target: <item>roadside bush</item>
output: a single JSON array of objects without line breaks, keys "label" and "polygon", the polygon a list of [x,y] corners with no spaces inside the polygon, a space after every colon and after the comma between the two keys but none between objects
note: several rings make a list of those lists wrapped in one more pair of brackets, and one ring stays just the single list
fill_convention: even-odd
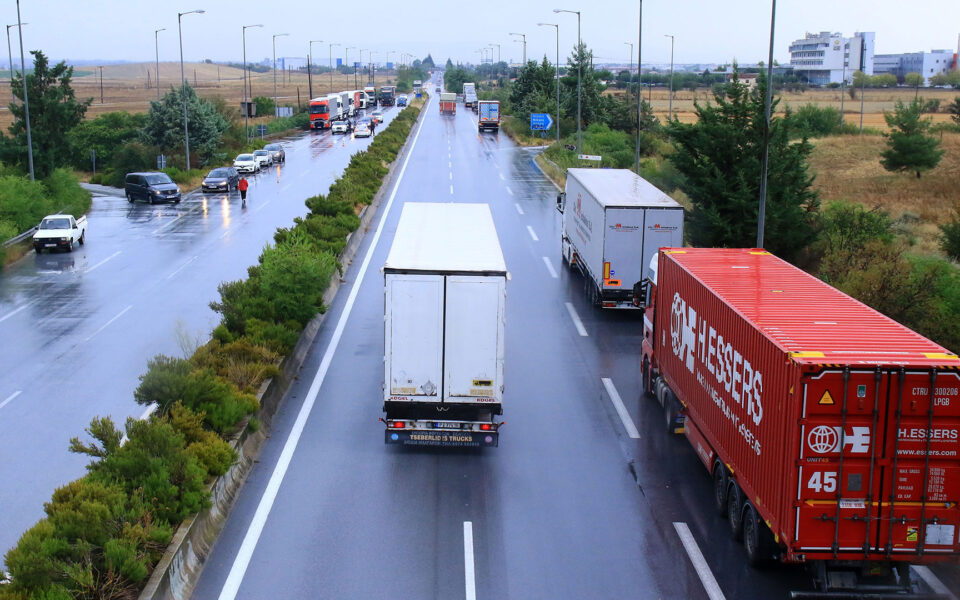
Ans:
[{"label": "roadside bush", "polygon": [[189,360],[163,355],[157,355],[149,361],[147,371],[139,377],[140,383],[134,392],[134,397],[137,403],[146,406],[157,404],[157,414],[166,415],[174,403],[183,399],[186,393],[187,385],[187,380],[193,368]]},{"label": "roadside bush", "polygon": [[141,113],[137,114],[124,112],[110,112],[82,122],[67,133],[67,139],[72,149],[73,167],[86,171],[91,169],[90,151],[95,149],[97,170],[99,171],[113,160],[114,152],[124,144],[137,139],[146,121],[146,114]]},{"label": "roadside bush", "polygon": [[205,176],[209,169],[190,169],[189,171],[174,167],[169,167],[163,170],[175,183],[183,185],[189,183],[197,179]]},{"label": "roadside bush", "polygon": [[960,261],[960,203],[954,208],[954,214],[950,222],[940,225],[940,239],[939,241],[941,250],[951,259]]},{"label": "roadside bush", "polygon": [[47,196],[52,204],[50,212],[62,212],[78,218],[89,211],[92,201],[90,193],[82,188],[75,177],[65,169],[58,168],[42,181],[48,192]]},{"label": "roadside bush", "polygon": [[110,166],[109,172],[104,172],[101,179],[102,183],[116,187],[123,187],[125,174],[132,172],[154,170],[156,166],[157,156],[161,152],[156,148],[136,141],[132,141],[124,144],[115,150]]},{"label": "roadside bush", "polygon": [[274,308],[276,314],[281,316],[285,320],[295,320],[303,326],[319,312],[322,304],[321,295],[328,286],[331,277],[337,268],[337,262],[333,255],[323,252],[317,253],[305,243],[291,243],[266,248],[261,256],[261,286],[266,298]]},{"label": "roadside bush", "polygon": [[38,224],[42,217],[51,212],[52,203],[48,201],[44,187],[40,181],[31,182],[26,176],[8,176],[0,176],[0,220],[13,224],[18,233],[26,230]]},{"label": "roadside bush", "polygon": [[262,345],[253,344],[247,337],[240,337],[234,340],[229,338],[223,343],[216,337],[196,350],[190,360],[197,368],[209,368],[244,392],[254,393],[265,380],[280,374],[276,364],[280,358],[279,354]]},{"label": "roadside bush", "polygon": [[251,99],[256,105],[256,117],[273,116],[274,114],[274,110],[275,104],[273,99],[269,97],[258,96]]},{"label": "roadside bush", "polygon": [[199,463],[206,470],[208,477],[223,475],[237,457],[236,453],[228,443],[215,433],[203,428],[205,414],[201,413],[196,413],[185,407],[182,403],[178,402],[172,406],[168,418],[169,422],[175,431],[184,436],[187,452],[193,455]]},{"label": "roadside bush", "polygon": [[274,323],[255,318],[249,318],[246,322],[246,335],[255,343],[266,347],[281,354],[287,354],[296,346],[302,327],[298,322],[288,321],[281,323]]},{"label": "roadside bush", "polygon": [[838,134],[842,132],[843,122],[839,110],[829,107],[822,107],[812,104],[805,104],[795,111],[788,112],[785,118],[789,123],[791,132],[798,138],[810,138]]}]

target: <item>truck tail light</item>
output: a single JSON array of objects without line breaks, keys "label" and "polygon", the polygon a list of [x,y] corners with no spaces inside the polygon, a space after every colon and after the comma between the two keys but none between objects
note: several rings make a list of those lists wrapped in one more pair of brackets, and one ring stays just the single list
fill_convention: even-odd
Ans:
[{"label": "truck tail light", "polygon": [[405,423],[401,421],[393,421],[388,425],[392,428],[401,429],[405,428]]},{"label": "truck tail light", "polygon": [[483,423],[481,424],[480,425],[480,430],[483,431],[490,431],[495,430],[495,426],[492,424],[487,423]]},{"label": "truck tail light", "polygon": [[603,271],[603,278],[605,279],[609,279],[611,274],[611,267],[610,262],[604,262]]},{"label": "truck tail light", "polygon": [[613,307],[615,306],[615,302],[611,301],[604,301],[603,304],[604,307]]}]

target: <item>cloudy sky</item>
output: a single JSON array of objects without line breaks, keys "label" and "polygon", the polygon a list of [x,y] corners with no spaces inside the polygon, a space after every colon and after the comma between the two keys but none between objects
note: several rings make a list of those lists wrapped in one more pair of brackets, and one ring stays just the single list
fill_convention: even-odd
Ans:
[{"label": "cloudy sky", "polygon": [[[373,0],[337,3],[326,0],[251,1],[247,0],[21,0],[25,50],[41,49],[54,59],[152,61],[154,57],[154,30],[160,28],[160,60],[178,60],[177,13],[203,8],[206,13],[183,16],[184,58],[189,60],[241,61],[241,26],[262,23],[263,29],[247,29],[247,57],[252,61],[271,56],[272,34],[289,33],[277,39],[277,56],[305,56],[309,40],[324,40],[313,45],[314,57],[321,63],[327,60],[330,42],[342,44],[332,49],[336,58],[348,47],[372,49],[376,61],[399,60],[401,51],[421,58],[430,52],[436,61],[478,62],[481,47],[499,44],[502,60],[520,61],[523,48],[514,32],[526,34],[528,58],[555,57],[555,29],[537,26],[538,22],[559,23],[561,62],[577,40],[577,16],[565,13],[553,14],[554,7],[581,11],[582,39],[593,49],[597,62],[627,61],[638,34],[639,1],[635,0],[486,0],[477,1]],[[789,62],[788,44],[808,32],[837,31],[849,35],[856,31],[876,31],[877,54],[957,47],[960,30],[960,0],[782,0],[778,2],[774,57],[782,63]],[[664,63],[670,60],[670,34],[674,35],[676,63],[753,62],[767,58],[771,0],[649,0],[643,3],[643,63]],[[17,23],[16,3],[7,1],[0,10],[4,24]],[[16,27],[10,29],[16,49]]]}]

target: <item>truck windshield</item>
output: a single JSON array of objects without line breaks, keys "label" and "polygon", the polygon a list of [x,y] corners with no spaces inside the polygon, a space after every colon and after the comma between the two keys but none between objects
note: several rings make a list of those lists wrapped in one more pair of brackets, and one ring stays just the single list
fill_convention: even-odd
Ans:
[{"label": "truck windshield", "polygon": [[329,110],[328,109],[328,105],[325,104],[321,105],[311,105],[309,110],[310,114],[328,114]]},{"label": "truck windshield", "polygon": [[40,224],[40,229],[70,229],[70,220],[67,218],[58,218],[56,219],[46,219]]}]

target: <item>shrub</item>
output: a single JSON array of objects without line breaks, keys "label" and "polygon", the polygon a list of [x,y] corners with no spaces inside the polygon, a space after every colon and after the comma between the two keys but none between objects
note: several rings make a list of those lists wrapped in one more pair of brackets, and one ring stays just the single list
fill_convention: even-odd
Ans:
[{"label": "shrub", "polygon": [[275,364],[280,358],[279,354],[264,346],[253,344],[247,337],[242,337],[225,343],[215,338],[198,349],[191,358],[191,362],[199,368],[209,368],[244,392],[254,393],[266,379],[278,375],[279,371]]},{"label": "shrub", "polygon": [[274,110],[275,104],[273,99],[269,97],[258,96],[251,99],[256,105],[256,117],[273,116],[274,114]]},{"label": "shrub", "polygon": [[954,208],[954,214],[950,222],[940,225],[940,237],[939,241],[941,250],[950,258],[954,260],[960,260],[960,203]]},{"label": "shrub", "polygon": [[104,182],[115,187],[123,187],[126,173],[155,169],[157,157],[161,153],[157,148],[138,142],[132,141],[124,144],[115,150],[110,166],[109,182],[105,181],[108,174],[104,173]]},{"label": "shrub", "polygon": [[188,360],[164,355],[157,355],[149,361],[147,371],[139,377],[140,383],[134,393],[135,400],[140,404],[146,406],[156,403],[158,414],[166,414],[174,403],[183,399],[186,393],[189,377],[193,367]]},{"label": "shrub", "polygon": [[786,118],[795,137],[819,137],[841,133],[843,121],[839,110],[829,107],[822,107],[812,104],[805,104],[794,112],[788,112]]},{"label": "shrub", "polygon": [[276,314],[284,320],[295,320],[303,326],[318,313],[322,304],[321,295],[328,286],[331,277],[337,268],[337,261],[331,254],[324,252],[316,252],[305,243],[288,243],[265,249],[260,259],[262,266],[261,275],[262,289],[266,298],[273,308]]},{"label": "shrub", "polygon": [[203,428],[205,414],[201,413],[195,413],[179,402],[172,406],[168,418],[172,427],[178,432],[184,436],[187,452],[195,456],[200,464],[206,471],[209,476],[218,476],[224,474],[237,457],[236,453],[230,445],[216,434]]},{"label": "shrub", "polygon": [[276,352],[283,354],[289,353],[297,343],[302,327],[299,323],[290,321],[278,324],[255,318],[251,318],[246,321],[247,336],[255,343],[266,347]]}]

